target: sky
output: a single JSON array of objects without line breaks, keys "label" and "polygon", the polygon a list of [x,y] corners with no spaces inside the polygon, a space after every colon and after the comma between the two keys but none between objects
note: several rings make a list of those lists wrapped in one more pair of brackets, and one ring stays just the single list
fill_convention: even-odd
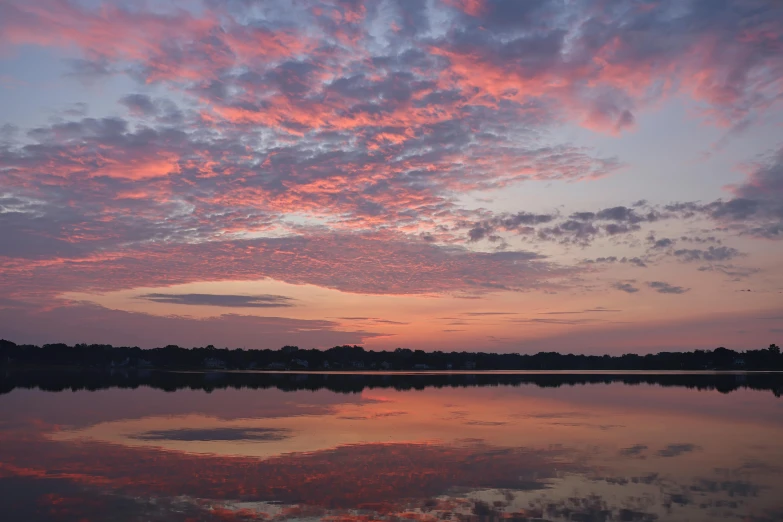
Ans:
[{"label": "sky", "polygon": [[776,0],[189,0],[176,1],[0,0],[0,337],[20,343],[83,342],[141,346],[316,347],[358,343],[368,348],[513,352],[636,353],[703,348],[757,349],[783,339],[783,3]]}]

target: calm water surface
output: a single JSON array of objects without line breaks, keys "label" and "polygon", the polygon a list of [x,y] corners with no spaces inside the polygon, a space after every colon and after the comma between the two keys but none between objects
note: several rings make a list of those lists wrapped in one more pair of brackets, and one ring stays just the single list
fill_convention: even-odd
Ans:
[{"label": "calm water surface", "polygon": [[[410,520],[414,521],[506,519],[564,521],[783,521],[783,400],[772,391],[740,387],[726,394],[712,389],[613,382],[544,387],[526,381],[515,385],[421,386],[417,389],[367,386],[349,394],[322,387],[314,390],[221,388],[164,390],[148,387],[53,392],[8,385],[0,397],[0,516],[3,521],[185,521],[328,520],[333,521]],[[197,377],[208,383],[232,377],[205,374]]]}]

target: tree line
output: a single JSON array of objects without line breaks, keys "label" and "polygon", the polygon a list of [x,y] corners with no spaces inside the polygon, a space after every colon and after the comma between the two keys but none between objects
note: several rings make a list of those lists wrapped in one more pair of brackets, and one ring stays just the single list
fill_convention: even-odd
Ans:
[{"label": "tree line", "polygon": [[748,370],[764,371],[783,370],[783,355],[775,344],[763,349],[736,351],[722,347],[711,350],[698,350],[687,352],[665,352],[643,355],[629,353],[617,356],[606,355],[602,356],[552,352],[541,352],[534,354],[471,352],[430,352],[401,348],[391,351],[371,351],[359,346],[336,346],[326,350],[304,349],[289,345],[277,350],[217,348],[213,346],[185,348],[174,345],[151,349],[95,344],[78,344],[71,346],[62,343],[39,346],[0,340],[0,366],[15,368],[33,367],[66,368],[140,368],[177,370],[295,370],[322,371],[337,370],[364,371],[383,370],[394,371],[417,370],[450,371],[515,370]]}]

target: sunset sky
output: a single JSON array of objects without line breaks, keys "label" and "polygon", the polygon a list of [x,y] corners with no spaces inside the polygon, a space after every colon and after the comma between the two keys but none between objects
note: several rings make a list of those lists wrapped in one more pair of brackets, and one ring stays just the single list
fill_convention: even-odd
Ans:
[{"label": "sunset sky", "polygon": [[510,352],[644,353],[667,349],[762,348],[783,338],[783,3],[777,0],[145,0],[0,0],[0,337],[20,343],[81,342],[149,347],[169,345],[271,348],[292,344],[307,348],[359,343],[370,349],[479,350]]}]

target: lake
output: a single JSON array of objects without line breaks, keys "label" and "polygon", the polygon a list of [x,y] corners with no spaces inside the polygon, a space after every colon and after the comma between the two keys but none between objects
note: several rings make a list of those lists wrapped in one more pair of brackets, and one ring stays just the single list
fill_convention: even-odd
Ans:
[{"label": "lake", "polygon": [[198,373],[7,372],[0,381],[0,518],[4,521],[242,521],[327,520],[335,522],[470,520],[627,521],[783,521],[783,378],[778,374],[520,374],[440,375]]}]

